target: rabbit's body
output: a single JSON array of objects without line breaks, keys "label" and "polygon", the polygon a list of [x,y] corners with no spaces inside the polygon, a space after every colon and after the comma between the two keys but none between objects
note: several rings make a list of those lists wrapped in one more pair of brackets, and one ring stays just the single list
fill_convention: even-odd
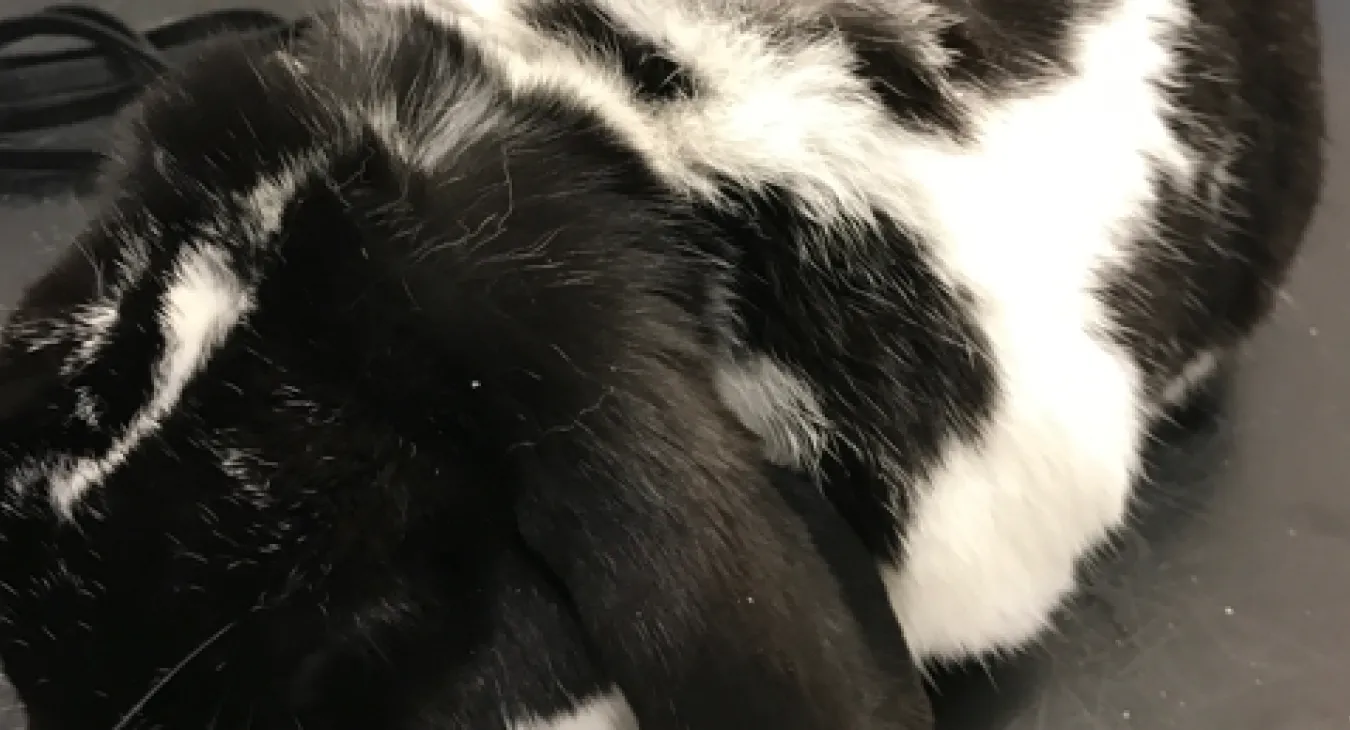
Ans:
[{"label": "rabbit's body", "polygon": [[[149,95],[110,182],[116,192],[80,246],[31,291],[6,333],[0,441],[5,476],[0,653],[41,730],[103,729],[127,711],[134,727],[327,727],[708,730],[727,728],[906,730],[928,723],[913,671],[894,663],[899,636],[876,624],[874,604],[889,604],[918,660],[1013,649],[1034,638],[1073,587],[1076,565],[1123,523],[1147,431],[1267,313],[1318,196],[1322,128],[1317,39],[1311,0],[795,0],[412,0],[346,6],[293,48],[221,49]],[[784,489],[762,457],[811,478],[821,491]],[[190,660],[139,705],[148,684],[186,654]]]},{"label": "rabbit's body", "polygon": [[1318,196],[1322,126],[1313,3],[1303,0],[1266,9],[1258,0],[922,0],[830,2],[420,1],[490,51],[497,71],[519,88],[559,87],[592,109],[729,242],[729,272],[710,292],[721,354],[717,383],[725,400],[764,441],[773,461],[812,473],[876,554],[905,634],[919,657],[952,657],[1018,647],[1036,635],[1074,585],[1076,564],[1124,521],[1147,434],[1159,416],[1211,370],[1268,309]]}]

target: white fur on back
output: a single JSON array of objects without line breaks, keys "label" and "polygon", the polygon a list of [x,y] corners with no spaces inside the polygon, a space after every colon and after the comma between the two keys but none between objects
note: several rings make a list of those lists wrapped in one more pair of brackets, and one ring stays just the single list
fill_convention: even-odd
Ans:
[{"label": "white fur on back", "polygon": [[598,4],[632,29],[667,39],[674,54],[705,74],[710,89],[693,100],[647,108],[635,103],[630,89],[616,70],[530,28],[513,14],[519,7],[537,4],[520,0],[384,0],[388,5],[426,7],[477,41],[511,86],[522,91],[560,88],[595,111],[677,189],[714,196],[715,176],[747,183],[777,183],[796,192],[819,221],[850,225],[869,222],[876,208],[903,212],[902,220],[917,220],[909,177],[895,162],[899,146],[915,137],[894,124],[869,92],[865,81],[851,71],[853,57],[842,43],[804,44],[789,52],[772,46],[734,10],[738,3],[650,2],[643,0],[596,0]]},{"label": "white fur on back", "polygon": [[1168,38],[1186,19],[1179,0],[1125,0],[1099,23],[1078,33],[1079,75],[1043,95],[989,105],[983,112],[978,144],[959,151],[915,150],[909,169],[925,188],[935,212],[934,240],[950,271],[971,287],[980,303],[980,322],[992,344],[1002,392],[994,416],[981,442],[952,444],[941,467],[931,476],[906,531],[904,568],[885,570],[893,604],[916,654],[943,656],[1017,647],[1038,633],[1073,586],[1076,562],[1123,522],[1147,423],[1139,379],[1125,354],[1103,337],[1110,329],[1095,293],[1104,269],[1129,257],[1129,236],[1141,234],[1151,202],[1151,159],[1169,165],[1171,174],[1189,175],[1189,159],[1163,122],[1164,102],[1156,83],[1172,72]]}]

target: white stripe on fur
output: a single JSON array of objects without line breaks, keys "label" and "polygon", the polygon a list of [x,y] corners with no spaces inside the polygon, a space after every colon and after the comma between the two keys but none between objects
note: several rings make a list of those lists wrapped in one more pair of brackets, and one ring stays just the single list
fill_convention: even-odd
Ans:
[{"label": "white stripe on fur", "polygon": [[1124,522],[1132,481],[1138,473],[1146,413],[1138,375],[1126,355],[1106,338],[1111,326],[1095,292],[1108,268],[1127,260],[1134,237],[1146,235],[1155,162],[1173,175],[1189,176],[1192,160],[1164,123],[1167,104],[1158,84],[1175,71],[1170,33],[1188,20],[1181,0],[1122,0],[1114,12],[1077,34],[1078,74],[1042,95],[1014,99],[980,109],[979,143],[967,149],[915,148],[904,154],[904,168],[922,188],[932,211],[931,239],[948,272],[970,288],[979,304],[979,323],[993,345],[1001,392],[992,421],[978,442],[952,444],[918,500],[904,534],[904,564],[884,567],[893,603],[916,655],[943,657],[1017,647],[1036,636],[1074,585],[1076,562]]},{"label": "white stripe on fur", "polygon": [[224,261],[224,253],[214,246],[203,245],[189,250],[180,257],[173,281],[164,296],[159,323],[165,338],[164,354],[156,365],[152,396],[133,418],[127,428],[102,456],[64,459],[48,474],[50,497],[59,514],[69,517],[77,501],[93,486],[104,479],[123,463],[140,442],[158,429],[162,419],[172,411],[189,381],[204,365],[209,355],[251,305],[248,290]]},{"label": "white stripe on fur", "polygon": [[616,691],[587,701],[577,707],[574,712],[564,714],[547,719],[529,719],[516,721],[512,725],[512,730],[638,730],[638,721],[623,696]]},{"label": "white stripe on fur", "polygon": [[[203,240],[186,244],[177,259],[161,301],[158,322],[164,341],[164,352],[155,364],[151,395],[106,452],[97,456],[59,456],[46,469],[50,499],[58,514],[69,518],[79,500],[92,488],[121,466],[140,443],[155,433],[177,405],[190,380],[205,367],[212,353],[253,306],[251,286],[230,264],[223,242]],[[218,222],[210,228],[234,245],[261,246],[280,229],[285,206],[293,197],[304,169],[298,166],[264,180],[236,201],[242,207],[236,220]],[[116,316],[101,316],[98,321],[110,328],[116,321]]]}]

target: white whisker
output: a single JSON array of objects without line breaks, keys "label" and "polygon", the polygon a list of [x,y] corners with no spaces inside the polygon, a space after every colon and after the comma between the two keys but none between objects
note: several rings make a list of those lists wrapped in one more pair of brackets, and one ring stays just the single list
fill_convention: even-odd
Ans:
[{"label": "white whisker", "polygon": [[208,648],[236,626],[238,622],[230,622],[200,643],[156,681],[149,689],[121,718],[111,730],[125,730],[136,716],[140,714],[149,702],[180,673],[183,669]]}]

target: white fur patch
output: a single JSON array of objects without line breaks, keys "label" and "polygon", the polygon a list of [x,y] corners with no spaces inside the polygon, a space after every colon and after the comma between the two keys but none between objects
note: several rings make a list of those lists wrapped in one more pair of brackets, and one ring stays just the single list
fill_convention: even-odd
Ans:
[{"label": "white fur patch", "polygon": [[49,474],[50,497],[59,514],[70,515],[74,505],[87,490],[121,465],[140,442],[157,430],[163,418],[172,411],[189,381],[205,364],[211,352],[251,306],[249,292],[225,262],[223,252],[212,245],[186,250],[180,258],[173,279],[164,296],[159,322],[165,339],[164,354],[156,365],[152,395],[108,451],[101,456],[60,460]]},{"label": "white fur patch", "polygon": [[[764,19],[777,11],[818,12],[826,3],[751,3],[737,8],[738,3],[654,3],[643,0],[602,0],[601,4],[624,23],[647,36],[661,38],[675,56],[694,68],[707,90],[688,103],[665,104],[655,111],[651,125],[662,146],[654,151],[667,169],[676,169],[695,190],[707,185],[707,170],[753,187],[768,182],[792,190],[808,213],[819,222],[855,225],[871,221],[877,208],[900,212],[904,221],[917,216],[910,197],[910,178],[894,162],[897,145],[914,137],[896,125],[871,92],[863,78],[853,72],[857,59],[841,39],[783,44],[774,42],[765,34]],[[907,3],[906,19],[924,17],[913,13],[914,3]]]},{"label": "white fur patch", "polygon": [[752,184],[777,183],[796,192],[809,212],[822,222],[854,225],[870,221],[876,207],[907,212],[903,220],[918,216],[909,199],[910,178],[894,163],[898,143],[911,137],[893,123],[852,68],[855,60],[842,42],[797,43],[790,50],[773,45],[735,3],[654,3],[643,0],[597,0],[597,4],[630,28],[665,39],[675,56],[690,61],[710,87],[696,99],[650,107],[635,103],[632,90],[616,70],[572,46],[531,29],[519,17],[521,7],[537,4],[520,0],[385,0],[386,5],[420,7],[475,40],[512,90],[520,93],[557,88],[591,109],[640,153],[657,173],[678,190],[716,197],[716,177]]},{"label": "white fur patch", "polygon": [[[235,201],[242,208],[236,218],[211,222],[207,227],[207,240],[184,243],[161,300],[157,323],[164,339],[164,352],[153,366],[152,393],[105,453],[97,456],[57,456],[46,468],[50,499],[58,514],[69,518],[81,496],[123,464],[136,447],[159,429],[163,420],[174,410],[190,380],[205,367],[212,353],[253,305],[252,282],[243,280],[228,260],[228,252],[213,240],[217,238],[250,247],[263,246],[280,228],[286,205],[293,198],[302,174],[315,165],[316,159],[297,160],[294,168],[263,180]],[[93,308],[82,322],[88,330],[88,345],[77,352],[72,364],[76,366],[92,358],[117,321],[119,300]],[[127,260],[119,264],[124,276],[144,276],[146,252],[142,242],[127,246]],[[96,416],[97,393],[80,393],[80,415],[91,421]],[[132,282],[127,280],[114,292],[119,296]]]},{"label": "white fur patch", "polygon": [[0,336],[15,343],[30,354],[52,347],[64,345],[74,345],[73,350],[62,367],[62,375],[68,375],[77,367],[92,358],[103,343],[107,332],[116,324],[119,315],[114,305],[106,300],[99,300],[76,308],[65,317],[6,323]]},{"label": "white fur patch", "polygon": [[942,657],[1014,648],[1035,637],[1073,587],[1078,559],[1123,523],[1133,479],[1138,471],[1146,416],[1138,374],[1123,351],[1103,337],[1109,323],[1094,292],[1105,269],[1129,258],[1132,237],[1142,234],[1151,201],[1151,161],[1160,161],[1172,174],[1189,175],[1190,159],[1164,123],[1165,101],[1156,85],[1173,71],[1168,31],[1187,21],[1180,0],[1123,0],[1115,11],[1077,35],[1079,75],[1038,96],[1015,99],[981,109],[978,142],[968,149],[915,148],[904,154],[905,168],[933,206],[931,240],[949,272],[969,287],[981,304],[979,323],[992,344],[1001,394],[983,437],[972,443],[953,443],[921,493],[905,531],[903,567],[883,566],[892,602],[916,655]]},{"label": "white fur patch", "polygon": [[616,692],[584,702],[574,712],[547,719],[532,719],[520,720],[512,723],[512,730],[638,730],[637,719],[629,705],[621,695]]},{"label": "white fur patch", "polygon": [[806,382],[766,356],[761,355],[744,362],[723,363],[718,367],[716,384],[721,398],[750,430],[764,440],[767,458],[781,466],[814,469],[822,459],[831,428],[814,393]]},{"label": "white fur patch", "polygon": [[79,345],[63,365],[63,375],[69,375],[79,368],[93,361],[102,347],[106,342],[107,336],[118,323],[120,316],[118,309],[110,302],[100,301],[75,313],[73,320],[81,327],[83,334]]}]

